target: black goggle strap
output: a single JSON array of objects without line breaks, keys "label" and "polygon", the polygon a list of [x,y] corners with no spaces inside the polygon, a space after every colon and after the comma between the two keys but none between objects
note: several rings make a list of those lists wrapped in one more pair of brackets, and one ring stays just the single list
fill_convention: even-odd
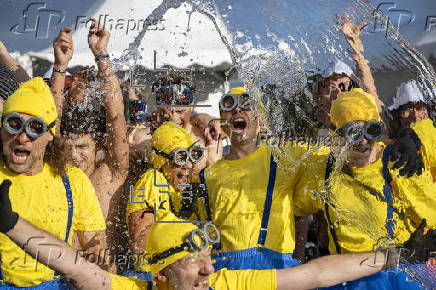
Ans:
[{"label": "black goggle strap", "polygon": [[[171,248],[160,253],[154,255],[148,260],[149,264],[157,264],[159,261],[169,257],[177,253],[184,251],[188,251],[193,252],[197,250],[200,251],[207,248],[211,245],[216,244],[220,242],[220,235],[218,230],[215,225],[211,223],[207,223],[201,228],[196,228],[185,238],[185,242],[178,246]],[[217,235],[216,240],[211,240],[211,237],[207,233],[207,229],[210,225]],[[196,233],[204,241],[204,245],[198,245],[194,238]]]},{"label": "black goggle strap", "polygon": [[166,153],[153,147],[152,148],[152,149],[156,154],[161,156],[167,159],[171,160],[173,159],[172,155]]},{"label": "black goggle strap", "polygon": [[176,247],[174,247],[160,253],[153,255],[148,261],[149,264],[156,264],[160,261],[173,255],[181,252],[186,250],[187,249],[192,251],[192,245],[188,242],[184,242],[184,243]]}]

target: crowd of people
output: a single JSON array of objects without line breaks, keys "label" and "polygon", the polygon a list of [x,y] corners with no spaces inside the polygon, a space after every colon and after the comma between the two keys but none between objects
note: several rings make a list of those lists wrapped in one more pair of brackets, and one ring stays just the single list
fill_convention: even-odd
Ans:
[{"label": "crowd of people", "polygon": [[194,82],[174,73],[158,78],[146,94],[154,97],[156,105],[152,111],[142,92],[130,87],[114,70],[107,50],[110,34],[96,20],[92,20],[87,41],[96,63],[72,75],[67,72],[74,50],[71,28],[63,28],[53,42],[54,64],[46,76],[30,78],[0,41],[1,144],[2,156],[0,170],[0,289],[309,289],[327,287],[342,289],[435,289],[436,284],[436,124],[431,118],[431,105],[415,80],[400,84],[392,106],[386,107],[379,96],[360,36],[361,27],[344,16],[339,27],[351,48],[356,70],[339,60],[329,64],[311,87],[316,109],[316,136],[333,136],[342,140],[341,145],[314,146],[297,142],[285,142],[273,147],[260,142],[258,137],[265,120],[259,116],[257,92],[248,86],[232,88],[219,99],[220,119],[193,112],[196,90]]}]

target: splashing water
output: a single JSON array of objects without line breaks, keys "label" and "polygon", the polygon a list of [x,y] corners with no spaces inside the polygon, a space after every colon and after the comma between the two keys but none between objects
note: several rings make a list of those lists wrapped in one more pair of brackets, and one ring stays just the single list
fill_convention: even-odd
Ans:
[{"label": "splashing water", "polygon": [[[212,23],[231,56],[232,66],[238,73],[239,78],[258,101],[257,111],[260,119],[266,126],[269,134],[277,134],[286,130],[298,135],[315,135],[318,130],[315,113],[315,104],[307,83],[308,77],[321,71],[333,60],[341,60],[354,67],[348,55],[348,47],[341,32],[335,26],[336,15],[349,14],[355,23],[368,23],[362,36],[363,43],[372,43],[365,47],[365,53],[369,56],[379,94],[384,102],[389,105],[399,83],[392,83],[384,81],[386,74],[401,72],[402,80],[416,79],[428,102],[433,103],[436,99],[434,88],[436,84],[436,76],[430,64],[412,44],[402,37],[397,28],[390,24],[389,17],[377,10],[368,1],[360,0],[353,1],[341,0],[315,0],[304,2],[293,0],[242,0],[238,1],[222,0],[218,1],[206,0],[164,0],[146,19],[161,20],[170,9],[175,9],[184,4],[190,5],[194,11],[206,16]],[[382,235],[378,225],[372,224],[371,212],[351,212],[329,200],[336,215],[341,217],[341,222],[358,227],[376,240]],[[130,68],[138,64],[142,57],[139,48],[148,28],[145,25],[142,30],[128,46],[121,56],[114,61],[115,68],[120,69]],[[299,160],[295,160],[284,151],[279,149],[275,157],[294,167],[302,162],[322,146],[315,146]],[[337,155],[336,172],[341,170],[345,161],[347,147],[342,147]],[[414,267],[405,267],[407,271],[425,283],[426,279],[420,279]],[[320,194],[322,199],[326,199],[328,190],[323,190]],[[357,221],[369,220],[365,227]],[[186,31],[190,29],[190,20],[188,20]],[[381,24],[386,26],[384,30],[380,31]],[[292,171],[292,166],[285,169]],[[151,25],[152,21],[144,21]]]}]

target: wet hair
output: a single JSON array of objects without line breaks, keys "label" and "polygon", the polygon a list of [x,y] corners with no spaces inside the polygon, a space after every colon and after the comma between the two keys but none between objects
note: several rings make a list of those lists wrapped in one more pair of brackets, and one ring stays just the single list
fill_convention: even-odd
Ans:
[{"label": "wet hair", "polygon": [[5,66],[0,64],[0,96],[3,100],[7,100],[10,95],[16,90],[18,89],[19,85],[15,78],[15,76],[13,72]]},{"label": "wet hair", "polygon": [[60,175],[64,175],[66,166],[69,160],[68,157],[72,154],[69,154],[68,149],[63,139],[55,135],[54,139],[47,144],[44,155],[44,162],[48,163],[53,169],[55,174]]},{"label": "wet hair", "polygon": [[91,134],[92,138],[98,143],[103,140],[104,136],[106,132],[106,115],[104,107],[96,108],[90,108],[89,106],[81,107],[77,106],[70,106],[65,108],[62,115],[61,126],[61,132],[62,136],[68,136],[69,134],[82,135],[86,135]]}]

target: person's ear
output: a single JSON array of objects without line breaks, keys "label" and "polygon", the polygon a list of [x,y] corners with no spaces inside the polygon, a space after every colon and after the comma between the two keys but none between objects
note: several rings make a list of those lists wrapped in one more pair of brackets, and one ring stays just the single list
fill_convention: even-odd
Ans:
[{"label": "person's ear", "polygon": [[164,271],[161,271],[157,273],[155,277],[157,281],[164,282],[168,282],[169,280],[167,276],[165,275]]}]

